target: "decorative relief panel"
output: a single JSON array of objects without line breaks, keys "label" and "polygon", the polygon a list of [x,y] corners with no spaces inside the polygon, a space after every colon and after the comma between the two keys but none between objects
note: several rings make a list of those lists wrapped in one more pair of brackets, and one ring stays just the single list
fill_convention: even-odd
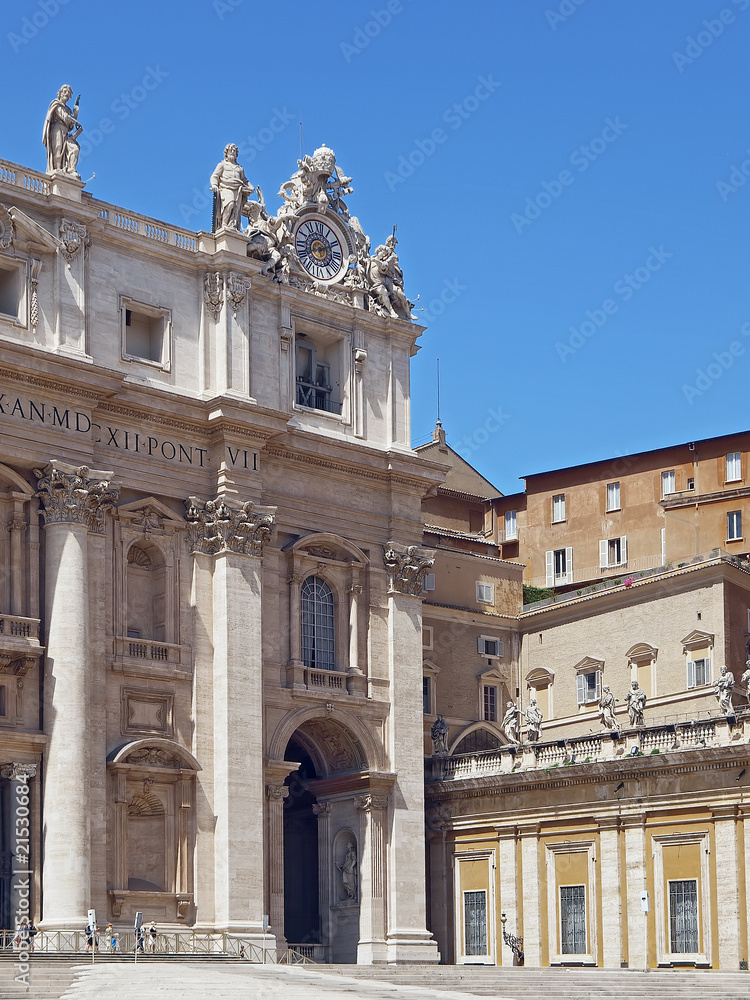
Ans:
[{"label": "decorative relief panel", "polygon": [[169,737],[173,736],[173,707],[174,697],[172,693],[163,693],[140,689],[123,688],[121,692],[121,728],[123,735],[150,733]]}]

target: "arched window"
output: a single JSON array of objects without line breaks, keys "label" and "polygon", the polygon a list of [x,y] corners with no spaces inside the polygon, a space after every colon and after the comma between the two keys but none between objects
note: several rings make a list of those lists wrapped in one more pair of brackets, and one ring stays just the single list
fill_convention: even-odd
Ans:
[{"label": "arched window", "polygon": [[335,670],[334,643],[334,600],[332,590],[325,581],[315,575],[304,580],[301,590],[301,605],[302,659],[306,667],[330,670]]},{"label": "arched window", "polygon": [[476,729],[463,738],[452,751],[454,755],[486,751],[497,749],[502,743],[495,734],[485,729]]}]

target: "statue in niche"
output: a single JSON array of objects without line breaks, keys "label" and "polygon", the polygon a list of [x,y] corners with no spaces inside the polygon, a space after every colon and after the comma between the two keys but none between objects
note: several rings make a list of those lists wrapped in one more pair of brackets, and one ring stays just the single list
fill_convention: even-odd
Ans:
[{"label": "statue in niche", "polygon": [[80,180],[76,167],[80,153],[80,146],[76,140],[84,129],[78,122],[80,94],[77,98],[72,110],[67,106],[72,96],[72,88],[68,85],[63,85],[58,92],[57,98],[51,102],[45,119],[42,139],[47,151],[47,174],[60,171]]},{"label": "statue in niche", "polygon": [[501,724],[501,728],[511,743],[519,743],[519,711],[514,702],[508,701],[506,707],[506,711]]},{"label": "statue in niche", "polygon": [[335,864],[341,875],[341,883],[348,899],[357,899],[357,856],[354,842],[350,840],[347,844],[344,860],[342,864]]},{"label": "statue in niche", "polygon": [[233,142],[225,147],[223,160],[218,164],[210,178],[210,185],[215,194],[215,203],[212,229],[213,233],[222,228],[240,229],[241,219],[247,196],[256,189],[247,179],[243,169],[237,162],[239,150]]},{"label": "statue in niche", "polygon": [[532,698],[529,706],[524,713],[527,724],[527,740],[530,742],[538,742],[541,736],[543,716],[538,706],[535,698]]},{"label": "statue in niche", "polygon": [[628,692],[626,699],[631,727],[644,726],[644,712],[647,698],[644,692],[640,688],[637,680],[631,681],[631,688]]},{"label": "statue in niche", "polygon": [[732,696],[734,688],[734,676],[728,669],[725,664],[721,668],[720,676],[714,684],[715,695],[719,704],[720,709],[724,715],[729,715],[734,713],[732,702]]},{"label": "statue in niche", "polygon": [[444,756],[448,754],[447,739],[448,725],[443,716],[439,713],[436,720],[432,725],[431,729],[432,749],[433,756]]},{"label": "statue in niche", "polygon": [[604,686],[599,705],[599,715],[601,723],[605,728],[611,731],[619,731],[619,727],[615,715],[615,708],[616,704],[619,700],[614,695],[608,686]]}]

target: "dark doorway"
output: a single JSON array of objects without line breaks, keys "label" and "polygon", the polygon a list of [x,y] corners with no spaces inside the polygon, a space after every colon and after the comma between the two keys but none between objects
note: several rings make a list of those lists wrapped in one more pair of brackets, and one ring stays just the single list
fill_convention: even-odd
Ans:
[{"label": "dark doorway", "polygon": [[299,770],[291,773],[285,781],[290,790],[284,804],[284,932],[288,945],[320,943],[320,928],[318,874],[318,821],[312,808],[317,798],[308,790],[307,782],[316,778],[315,768],[309,755],[296,740],[292,739],[287,748],[286,759],[302,762]]}]

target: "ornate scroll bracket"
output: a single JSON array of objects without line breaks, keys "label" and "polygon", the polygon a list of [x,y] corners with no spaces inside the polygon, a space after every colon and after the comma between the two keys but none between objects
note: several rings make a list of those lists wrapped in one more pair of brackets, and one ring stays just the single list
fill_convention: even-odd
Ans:
[{"label": "ornate scroll bracket", "polygon": [[203,293],[204,303],[216,323],[226,300],[236,318],[238,310],[242,307],[246,299],[248,283],[244,276],[234,271],[223,274],[217,271],[205,273]]},{"label": "ornate scroll bracket", "polygon": [[383,810],[387,807],[388,801],[388,796],[380,795],[366,794],[366,795],[355,797],[354,801],[357,809],[364,812],[370,812],[378,810]]},{"label": "ornate scroll bracket", "polygon": [[204,302],[214,321],[218,320],[223,305],[224,297],[224,286],[222,276],[220,272],[209,272],[205,274],[203,292]]},{"label": "ornate scroll bracket", "polygon": [[225,277],[225,281],[226,297],[235,317],[238,311],[245,301],[248,287],[247,282],[243,276],[235,272],[229,272]]},{"label": "ornate scroll bracket", "polygon": [[391,541],[384,548],[384,561],[388,575],[388,592],[397,592],[417,597],[422,595],[425,576],[434,564],[435,550],[423,548],[415,545],[409,546],[403,546]]},{"label": "ornate scroll bracket", "polygon": [[108,481],[112,473],[90,469],[86,466],[74,467],[53,459],[44,470],[34,469],[38,482],[38,492],[34,495],[41,500],[45,524],[60,522],[85,524],[90,531],[100,533],[104,530],[106,510],[114,506],[118,498],[120,487]]},{"label": "ornate scroll bracket", "polygon": [[0,674],[13,675],[20,677],[25,676],[37,661],[38,657],[34,655],[27,655],[21,656],[4,654],[0,653]]},{"label": "ornate scroll bracket", "polygon": [[214,500],[203,501],[194,496],[185,501],[189,540],[192,550],[212,555],[224,551],[231,551],[244,554],[262,555],[263,547],[271,536],[275,525],[276,507],[260,506],[251,501],[239,504],[218,497]]},{"label": "ornate scroll bracket", "polygon": [[13,242],[15,233],[12,217],[5,205],[0,204],[0,249],[4,250],[9,248]]}]

